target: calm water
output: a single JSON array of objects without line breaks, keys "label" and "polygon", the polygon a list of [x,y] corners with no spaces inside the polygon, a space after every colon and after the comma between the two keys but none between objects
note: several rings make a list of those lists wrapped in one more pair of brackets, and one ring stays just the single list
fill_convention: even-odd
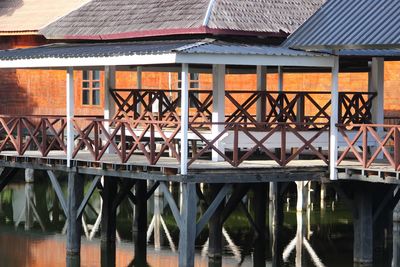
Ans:
[{"label": "calm water", "polygon": [[[47,177],[38,174],[33,185],[20,181],[7,186],[0,195],[0,266],[18,267],[23,266],[65,266],[65,218]],[[271,241],[266,244],[266,266],[353,266],[352,258],[353,234],[352,217],[350,211],[331,189],[323,206],[312,194],[312,208],[303,213],[295,213],[295,191],[293,186],[285,197],[284,222],[278,237],[269,232],[268,237],[279,241],[277,246],[273,246]],[[168,207],[161,197],[152,197],[148,203],[148,220],[150,231],[148,237],[148,265],[154,267],[162,267],[177,266],[178,230]],[[253,246],[255,234],[242,209],[237,209],[224,224],[223,234],[224,238],[224,254],[222,266],[253,266]],[[81,266],[100,266],[100,253],[98,222],[98,215],[100,211],[100,195],[96,192],[92,197],[83,217],[84,232],[82,236]],[[116,266],[133,266],[132,221],[134,211],[129,201],[125,200],[118,209]],[[381,246],[376,248],[374,254],[374,266],[398,266],[392,260],[392,255],[397,253],[393,246],[391,230]],[[209,264],[207,256],[207,230],[204,230],[196,242],[197,251],[196,266],[217,266]],[[154,223],[154,210],[160,205],[160,224]],[[250,193],[246,200],[246,208],[252,213],[252,197]],[[66,192],[66,180],[60,184]],[[398,237],[398,230],[394,236]],[[179,195],[175,193],[177,200]],[[395,224],[394,229],[398,228]]]}]

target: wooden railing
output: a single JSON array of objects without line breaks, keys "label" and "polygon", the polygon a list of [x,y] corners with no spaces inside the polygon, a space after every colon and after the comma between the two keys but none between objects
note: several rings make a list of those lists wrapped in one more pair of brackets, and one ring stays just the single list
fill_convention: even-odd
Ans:
[{"label": "wooden railing", "polygon": [[[357,125],[337,125],[339,132],[344,139],[347,145],[344,151],[340,154],[336,164],[340,165],[343,161],[345,159],[353,156],[364,168],[369,168],[374,163],[387,163],[396,170],[400,172],[400,125],[384,125],[361,124]],[[352,131],[353,136],[348,135]],[[375,144],[372,147],[371,142]]]},{"label": "wooden railing", "polygon": [[[314,142],[324,133],[329,133],[329,124],[318,123],[319,129],[313,132],[312,135],[303,135],[301,131],[306,127],[303,123],[252,123],[234,122],[232,123],[222,123],[224,126],[223,131],[209,141],[198,129],[195,123],[189,124],[189,130],[195,134],[204,144],[201,150],[193,153],[192,158],[188,163],[190,165],[202,156],[207,152],[213,151],[220,155],[223,159],[231,165],[237,167],[244,161],[257,154],[258,160],[260,157],[260,152],[265,154],[261,158],[265,160],[273,160],[281,166],[285,166],[290,162],[295,159],[303,152],[307,150],[316,158],[323,160],[328,165],[328,159]],[[296,145],[292,146],[288,145],[289,134],[296,139]],[[215,145],[219,142],[232,143],[222,149]],[[247,148],[243,151],[242,146],[239,142],[246,139],[250,141],[246,143]],[[228,135],[232,135],[233,142],[229,141]],[[328,142],[329,137],[326,137],[326,145]],[[277,138],[280,144],[276,146]],[[279,154],[274,148],[279,148]],[[290,150],[291,155],[286,154]],[[224,153],[226,149],[229,153]],[[218,123],[211,123],[214,125]]]},{"label": "wooden railing", "polygon": [[[236,168],[245,161],[253,159],[274,161],[281,166],[285,166],[292,161],[297,159],[300,155],[307,154],[307,158],[319,159],[328,164],[329,124],[313,122],[308,123],[278,122],[225,122],[221,123],[203,122],[189,122],[189,153],[188,166],[201,159],[210,160],[212,152],[217,154],[225,161]],[[146,118],[132,119],[122,119],[108,120],[92,118],[76,118],[72,120],[75,133],[75,145],[72,158],[76,159],[81,151],[89,152],[92,160],[99,161],[106,160],[106,155],[114,154],[120,163],[127,163],[134,154],[143,155],[148,165],[156,165],[162,157],[175,159],[171,162],[179,163],[181,159],[179,149],[181,126],[181,122],[159,120],[149,113]],[[38,151],[41,157],[47,157],[51,151],[60,151],[66,155],[66,118],[58,116],[0,116],[0,152],[7,151],[15,151],[19,155],[25,155],[27,151]],[[400,125],[344,124],[337,124],[339,133],[345,144],[344,148],[339,150],[339,156],[336,163],[339,167],[347,159],[356,159],[364,168],[368,168],[375,163],[383,163],[400,172]],[[210,131],[204,131],[204,128],[212,128],[217,125],[222,125],[220,134],[212,135]],[[310,125],[314,125],[313,131],[309,131]]]},{"label": "wooden railing", "polygon": [[44,157],[48,155],[51,150],[63,150],[66,154],[66,146],[64,140],[64,132],[66,125],[66,120],[64,117],[50,116],[43,117],[39,116],[6,116],[2,115],[0,118],[0,136],[1,140],[0,147],[0,151],[11,150],[18,152],[19,155],[23,155],[27,150],[32,150],[39,151],[42,156]]},{"label": "wooden railing", "polygon": [[175,159],[180,163],[180,155],[176,145],[175,139],[180,131],[180,122],[159,121],[151,117],[144,120],[126,120],[128,119],[113,120],[95,119],[97,120],[73,119],[74,128],[77,134],[77,140],[73,154],[74,159],[80,151],[85,150],[89,151],[95,161],[101,161],[106,154],[116,154],[122,163],[126,163],[131,158],[133,154],[138,153],[144,155],[149,165],[155,165],[167,149]]},{"label": "wooden railing", "polygon": [[[315,123],[328,123],[330,119],[331,92],[277,92],[269,91],[265,92],[244,90],[225,91],[225,109],[226,117],[225,122],[249,122],[253,123],[260,122],[283,122],[302,123],[310,129],[316,128]],[[137,119],[142,115],[153,114],[158,120],[178,121],[180,113],[180,90],[158,90],[114,89],[111,93],[118,107],[117,113],[114,118],[119,119],[125,117]],[[371,123],[371,106],[376,94],[365,92],[340,92],[339,97],[339,123]],[[213,101],[212,90],[189,90],[190,122],[212,122],[212,105]],[[259,105],[259,118],[256,118],[257,105]],[[207,123],[202,125],[203,128]]]}]

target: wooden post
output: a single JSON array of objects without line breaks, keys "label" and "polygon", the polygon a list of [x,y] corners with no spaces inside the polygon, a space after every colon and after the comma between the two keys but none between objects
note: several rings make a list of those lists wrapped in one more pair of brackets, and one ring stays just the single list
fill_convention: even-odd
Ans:
[{"label": "wooden post", "polygon": [[384,58],[379,58],[373,57],[371,65],[371,73],[369,91],[373,92],[378,94],[372,103],[371,113],[372,115],[372,123],[377,124],[384,124]]},{"label": "wooden post", "polygon": [[[225,75],[226,69],[225,65],[213,65],[213,100],[212,123],[221,123],[225,121]],[[212,136],[215,137],[222,132],[224,128],[224,124],[212,124]],[[216,151],[212,151],[212,161],[223,161],[223,159]],[[222,142],[218,141],[215,144],[216,148],[223,152],[224,152],[224,148]]]},{"label": "wooden post", "polygon": [[300,211],[298,212],[304,211],[306,210],[308,205],[309,199],[308,185],[306,185],[306,182],[302,181],[296,181],[297,191],[297,198],[296,211]]},{"label": "wooden post", "polygon": [[280,198],[280,193],[281,183],[274,182],[270,182],[270,194],[269,199],[270,197],[269,210],[269,222],[270,244],[272,252],[272,260],[273,266],[283,266],[282,258],[282,254],[283,248],[281,240],[281,231],[283,223],[284,216],[283,209],[283,201],[281,196]]},{"label": "wooden post", "polygon": [[360,263],[365,264],[372,263],[373,257],[373,209],[371,193],[367,190],[362,190],[361,188],[357,188],[354,193],[353,217],[354,227],[354,238],[353,249],[354,253],[353,259],[355,263]]},{"label": "wooden post", "polygon": [[77,216],[78,214],[78,209],[83,199],[83,188],[84,184],[83,181],[83,177],[74,171],[70,171],[68,174],[68,195],[67,206],[68,210],[67,223],[67,256],[80,256],[81,234],[82,227],[81,220],[81,216]]},{"label": "wooden post", "polygon": [[188,139],[189,109],[189,92],[188,94],[189,86],[188,78],[189,74],[189,64],[182,64],[181,83],[181,161],[180,165],[181,169],[181,175],[187,175],[188,151]]},{"label": "wooden post", "polygon": [[104,179],[102,194],[101,224],[101,259],[102,265],[107,266],[115,266],[115,260],[116,224],[116,207],[114,207],[114,201],[117,194],[117,178],[105,176]]},{"label": "wooden post", "polygon": [[[141,66],[137,66],[137,77],[136,86],[138,90],[142,90],[143,88],[143,82],[142,73],[143,67]],[[138,102],[136,108],[137,113],[140,114],[141,112],[141,104],[142,103]]]},{"label": "wooden post", "polygon": [[256,266],[265,266],[266,256],[266,213],[266,206],[268,195],[267,184],[262,183],[254,185],[254,220],[256,225],[260,232],[258,234],[254,244],[255,244],[254,250],[253,265]]},{"label": "wooden post", "polygon": [[183,193],[183,206],[181,212],[181,221],[179,239],[179,267],[193,267],[194,265],[195,248],[196,226],[196,216],[197,212],[196,197],[196,187],[194,183],[182,183]]},{"label": "wooden post", "polygon": [[26,168],[25,171],[25,182],[28,183],[32,183],[34,182],[34,178],[35,170],[31,168]]},{"label": "wooden post", "polygon": [[146,196],[147,190],[147,184],[145,180],[137,180],[135,184],[136,208],[135,213],[133,235],[133,239],[135,247],[135,263],[139,266],[146,264],[147,250],[147,242],[146,238],[147,228],[147,200]]},{"label": "wooden post", "polygon": [[329,161],[330,180],[336,180],[337,176],[336,163],[338,155],[338,131],[336,125],[338,122],[338,115],[339,95],[338,91],[339,73],[339,58],[337,55],[334,60],[334,64],[332,68],[332,79],[331,102],[331,107],[330,130],[330,134],[329,157]]},{"label": "wooden post", "polygon": [[[257,91],[260,92],[266,92],[267,90],[267,76],[266,78],[267,72],[267,67],[265,66],[257,66]],[[265,122],[266,120],[266,95],[261,93],[260,97],[257,102],[257,107],[256,118],[258,122]]]},{"label": "wooden post", "polygon": [[68,66],[67,70],[66,83],[66,103],[67,127],[66,125],[67,131],[67,167],[71,167],[72,153],[73,155],[74,145],[74,129],[72,119],[73,121],[74,115],[74,79],[73,68]]},{"label": "wooden post", "polygon": [[283,71],[283,67],[282,66],[278,66],[278,91],[281,92],[283,91],[284,81]]},{"label": "wooden post", "polygon": [[[209,221],[209,246],[208,255],[213,261],[218,260],[222,258],[222,228],[221,213],[223,209],[222,202],[215,211],[211,217]],[[223,185],[219,184],[210,184],[211,203],[217,195]]]}]

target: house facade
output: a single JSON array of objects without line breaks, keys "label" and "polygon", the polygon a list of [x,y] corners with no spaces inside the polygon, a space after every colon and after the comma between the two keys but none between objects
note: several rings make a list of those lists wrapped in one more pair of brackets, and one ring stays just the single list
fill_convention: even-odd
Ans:
[{"label": "house facade", "polygon": [[[22,5],[16,5],[9,1],[7,6],[1,8],[0,49],[8,49],[33,47],[56,42],[78,42],[84,40],[106,40],[110,42],[129,40],[133,38],[165,38],[169,36],[175,38],[199,38],[205,36],[220,36],[226,38],[256,38],[259,43],[279,44],[320,6],[325,1],[293,1],[280,5],[255,1],[259,10],[266,10],[267,15],[261,17],[257,15],[256,9],[250,11],[247,7],[250,1],[241,1],[241,5],[236,6],[233,2],[219,3],[210,6],[210,1],[202,1],[197,4],[194,14],[186,14],[182,10],[179,20],[181,25],[166,20],[169,14],[150,25],[141,14],[155,14],[159,12],[151,5],[151,11],[143,10],[144,4],[136,1],[134,6],[126,1],[115,3],[107,9],[90,14],[98,6],[104,6],[104,1],[75,1],[58,3],[57,7],[49,1],[29,1]],[[63,71],[55,70],[0,70],[0,114],[37,114],[60,115],[65,114],[65,76]],[[75,72],[75,87],[80,88],[75,96],[76,110],[77,115],[95,115],[102,116],[104,104],[104,71],[100,69],[93,70],[89,69]],[[330,73],[298,73],[284,70],[283,91],[330,91]],[[385,62],[385,116],[390,117],[400,116],[400,109],[396,100],[399,94],[396,89],[400,84],[400,65],[396,62]],[[178,72],[157,72],[150,70],[145,70],[142,75],[142,89],[179,89],[179,81]],[[340,73],[339,89],[343,91],[368,91],[368,74],[364,72]],[[226,90],[256,90],[256,74],[254,69],[245,75],[226,74]],[[134,70],[116,72],[116,88],[137,88],[136,71]],[[212,86],[212,75],[203,73],[191,73],[191,89],[210,90]],[[267,77],[267,86],[270,91],[279,91],[279,76],[276,70],[271,70]],[[132,21],[125,21],[123,16],[118,20],[119,28],[111,28],[112,23],[116,23],[117,19],[115,6],[126,10],[124,14]],[[237,19],[239,12],[244,12],[247,21],[241,24]],[[76,34],[68,23],[87,30]],[[110,15],[107,24],[100,27],[102,17],[106,16],[105,12]],[[222,21],[220,14],[229,11],[230,20]],[[83,19],[89,16],[98,20],[91,25]],[[257,29],[259,24],[270,25],[268,29]],[[184,6],[189,3],[177,1],[175,6]],[[161,21],[168,30],[159,30]],[[184,17],[190,16],[192,22],[184,21]],[[202,25],[209,19],[207,26]],[[175,10],[173,5],[169,10]],[[141,10],[135,13],[131,10]],[[48,5],[47,9],[40,8]]]}]

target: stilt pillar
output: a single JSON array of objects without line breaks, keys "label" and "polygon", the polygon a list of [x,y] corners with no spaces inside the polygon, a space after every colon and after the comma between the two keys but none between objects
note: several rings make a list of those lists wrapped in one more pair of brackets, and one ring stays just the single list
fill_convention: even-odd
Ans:
[{"label": "stilt pillar", "polygon": [[28,168],[26,169],[25,170],[25,182],[28,183],[33,183],[34,181],[34,169]]},{"label": "stilt pillar", "polygon": [[354,208],[353,212],[354,232],[354,240],[353,249],[354,253],[353,258],[354,262],[364,264],[372,263],[373,259],[373,221],[372,200],[371,196],[367,191],[361,190],[356,190],[354,193]]},{"label": "stilt pillar", "polygon": [[197,212],[196,197],[196,189],[194,183],[182,183],[183,193],[183,206],[181,212],[180,232],[179,239],[179,267],[193,267],[194,265],[195,248],[196,226],[196,216]]},{"label": "stilt pillar", "polygon": [[101,213],[101,262],[103,266],[115,266],[115,260],[116,224],[116,207],[114,207],[114,200],[117,193],[117,179],[114,177],[106,177],[105,175],[104,180],[102,194],[102,200],[103,198]]},{"label": "stilt pillar", "polygon": [[259,231],[255,240],[254,253],[253,262],[253,266],[265,266],[266,256],[266,213],[268,193],[266,184],[255,184],[254,187],[254,219],[256,226]]},{"label": "stilt pillar", "polygon": [[146,264],[147,250],[147,242],[146,238],[147,228],[147,200],[146,196],[147,190],[147,185],[145,180],[137,180],[135,184],[136,208],[135,213],[133,235],[133,239],[135,246],[135,263],[139,266]]},{"label": "stilt pillar", "polygon": [[[223,205],[219,205],[219,206],[211,217],[209,221],[209,247],[208,254],[209,258],[213,259],[214,261],[222,258],[222,228],[221,213],[223,209]],[[222,186],[223,185],[217,184],[210,184],[211,198],[210,204],[217,195]]]},{"label": "stilt pillar", "polygon": [[80,255],[81,235],[82,226],[81,221],[81,216],[77,216],[78,214],[78,209],[82,201],[83,197],[83,177],[77,173],[72,171],[68,173],[68,196],[67,205],[68,209],[67,224],[67,257],[74,257]]}]

